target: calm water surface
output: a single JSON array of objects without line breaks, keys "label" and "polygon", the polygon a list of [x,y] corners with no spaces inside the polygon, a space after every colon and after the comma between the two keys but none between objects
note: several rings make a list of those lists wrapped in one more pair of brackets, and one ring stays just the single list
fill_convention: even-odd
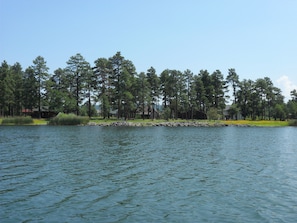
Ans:
[{"label": "calm water surface", "polygon": [[0,126],[0,222],[296,222],[297,218],[297,128],[221,127],[202,128],[182,127],[175,128],[163,127],[101,127],[95,126],[73,127],[33,126]]}]

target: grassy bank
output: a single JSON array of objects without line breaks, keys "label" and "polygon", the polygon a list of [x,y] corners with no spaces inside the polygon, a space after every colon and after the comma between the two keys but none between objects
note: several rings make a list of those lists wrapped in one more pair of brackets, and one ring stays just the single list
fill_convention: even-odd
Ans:
[{"label": "grassy bank", "polygon": [[[48,125],[46,124],[55,125],[84,125],[88,124],[99,125],[110,125],[117,122],[122,122],[126,120],[112,118],[114,119],[103,119],[98,117],[94,117],[90,119],[87,117],[82,117],[71,115],[60,114],[56,117],[50,120],[44,119],[31,119],[31,117],[24,117],[4,118],[0,118],[0,122],[3,125]],[[218,123],[226,125],[247,126],[273,127],[290,126],[297,126],[297,120],[285,121],[263,120],[256,121],[246,120],[228,120],[224,121],[198,120],[192,120],[176,119],[178,120],[170,119],[171,120],[157,119],[154,120],[150,119],[135,119],[133,120],[127,120],[128,123],[134,124],[138,124],[141,126],[150,126],[161,123],[191,123],[195,122],[204,123],[210,126],[214,125]]]},{"label": "grassy bank", "polygon": [[223,122],[227,125],[242,125],[253,126],[272,127],[276,127],[289,126],[289,122],[288,121],[284,121],[266,120],[253,121],[251,120],[227,120],[225,121],[221,121]]},{"label": "grassy bank", "polygon": [[88,124],[89,120],[89,118],[84,116],[85,117],[79,116],[77,116],[73,114],[69,114],[59,113],[57,116],[49,120],[48,124],[51,125],[83,125]]},{"label": "grassy bank", "polygon": [[46,119],[33,119],[33,124],[36,125],[47,125],[48,124],[48,120]]},{"label": "grassy bank", "polygon": [[2,118],[1,120],[1,124],[4,125],[30,125],[34,123],[32,117],[28,116],[26,117],[12,117]]},{"label": "grassy bank", "polygon": [[16,117],[0,118],[0,124],[3,125],[47,125],[48,121],[49,120],[43,119],[34,119],[29,116],[25,117]]}]

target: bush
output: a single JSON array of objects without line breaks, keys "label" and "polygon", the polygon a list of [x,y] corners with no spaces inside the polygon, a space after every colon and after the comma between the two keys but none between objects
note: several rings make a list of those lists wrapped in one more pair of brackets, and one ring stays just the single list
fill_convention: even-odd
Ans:
[{"label": "bush", "polygon": [[169,107],[167,107],[163,110],[162,114],[162,118],[168,121],[169,121],[170,117],[171,111]]},{"label": "bush", "polygon": [[218,113],[218,110],[215,108],[210,108],[208,112],[207,111],[207,116],[208,120],[218,120],[220,116]]},{"label": "bush", "polygon": [[5,125],[20,125],[33,124],[33,120],[31,116],[27,116],[25,117],[19,117],[3,118],[2,121],[2,123],[0,124]]},{"label": "bush", "polygon": [[289,122],[289,126],[297,126],[297,120],[290,120]]},{"label": "bush", "polygon": [[48,124],[51,125],[83,125],[88,123],[89,122],[89,118],[87,117],[77,116],[73,114],[69,114],[59,113],[57,116],[51,119],[50,120]]}]

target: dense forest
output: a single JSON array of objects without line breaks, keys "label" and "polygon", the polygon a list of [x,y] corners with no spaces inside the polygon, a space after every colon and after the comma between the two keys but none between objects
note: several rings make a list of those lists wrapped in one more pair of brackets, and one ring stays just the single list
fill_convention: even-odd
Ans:
[{"label": "dense forest", "polygon": [[[32,65],[24,70],[19,62],[10,65],[3,61],[0,68],[0,116],[16,116],[25,115],[27,111],[37,110],[40,118],[44,108],[54,112],[74,113],[80,115],[96,116],[95,104],[100,105],[100,115],[104,118],[108,118],[112,115],[125,119],[138,117],[147,118],[157,118],[161,115],[167,118],[177,118],[196,119],[211,116],[215,118],[222,118],[265,119],[276,119],[297,118],[297,93],[296,89],[291,92],[291,98],[286,104],[280,89],[274,86],[269,77],[260,78],[256,80],[239,80],[239,76],[234,68],[229,69],[226,78],[220,70],[216,70],[211,73],[206,70],[201,70],[197,75],[188,69],[184,71],[167,69],[158,74],[152,66],[145,72],[137,73],[133,62],[124,58],[118,51],[114,56],[107,58],[98,58],[92,66],[81,54],[72,55],[67,62],[65,68],[58,68],[50,75],[44,58],[39,56],[33,61]],[[226,108],[226,104],[232,105],[228,107],[228,118],[223,112]]]}]

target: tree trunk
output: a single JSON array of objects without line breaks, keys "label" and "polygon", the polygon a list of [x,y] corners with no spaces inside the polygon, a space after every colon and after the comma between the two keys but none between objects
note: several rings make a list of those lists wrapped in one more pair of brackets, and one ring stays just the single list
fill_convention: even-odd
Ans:
[{"label": "tree trunk", "polygon": [[91,117],[91,98],[90,93],[89,91],[88,105],[88,113],[90,119]]},{"label": "tree trunk", "polygon": [[77,72],[76,81],[76,115],[79,115],[79,83],[77,82],[79,82],[78,78],[78,74]]},{"label": "tree trunk", "polygon": [[144,121],[144,113],[145,115],[144,108],[144,103],[142,103],[142,117]]}]

